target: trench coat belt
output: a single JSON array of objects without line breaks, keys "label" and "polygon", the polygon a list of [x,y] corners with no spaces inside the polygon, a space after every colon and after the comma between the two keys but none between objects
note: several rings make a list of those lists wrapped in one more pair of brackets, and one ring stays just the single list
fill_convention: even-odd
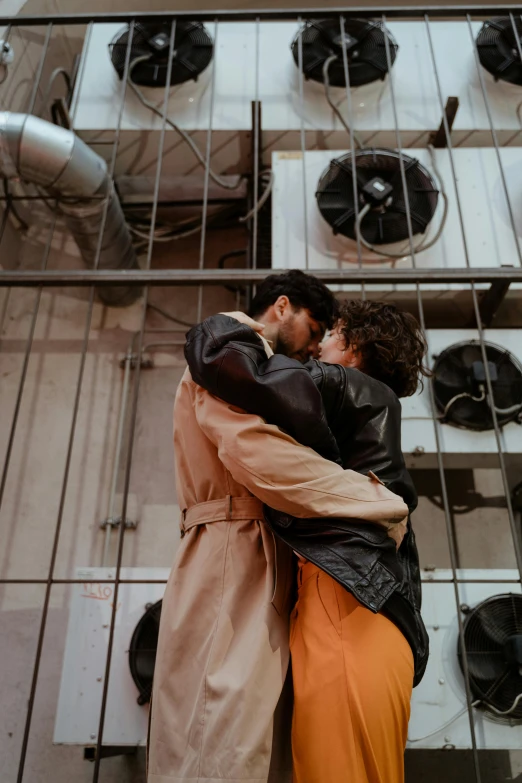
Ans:
[{"label": "trench coat belt", "polygon": [[252,496],[235,497],[228,495],[224,498],[198,503],[182,511],[180,522],[181,537],[190,529],[196,526],[220,521],[259,520],[264,520],[262,501]]}]

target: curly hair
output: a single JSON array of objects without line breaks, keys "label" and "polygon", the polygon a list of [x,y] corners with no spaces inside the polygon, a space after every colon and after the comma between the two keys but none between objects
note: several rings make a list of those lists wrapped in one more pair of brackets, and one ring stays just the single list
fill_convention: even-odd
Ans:
[{"label": "curly hair", "polygon": [[338,302],[328,288],[314,276],[306,274],[299,270],[294,269],[284,273],[271,275],[264,279],[262,283],[257,286],[257,291],[248,311],[248,315],[253,318],[257,318],[263,315],[270,306],[282,295],[286,295],[294,308],[308,310],[312,318],[322,325],[325,329],[329,329],[337,320],[339,313]]},{"label": "curly hair", "polygon": [[341,305],[338,324],[347,346],[351,346],[354,351],[360,355],[360,370],[389,386],[399,398],[413,395],[422,379],[431,375],[430,371],[424,364],[427,346],[418,322],[414,316],[397,308],[393,305],[380,302],[356,300],[349,300]]}]

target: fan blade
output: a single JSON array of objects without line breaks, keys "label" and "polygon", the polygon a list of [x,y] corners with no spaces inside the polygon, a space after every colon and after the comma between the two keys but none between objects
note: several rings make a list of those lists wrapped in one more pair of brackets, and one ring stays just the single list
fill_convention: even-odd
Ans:
[{"label": "fan blade", "polygon": [[474,621],[477,623],[481,630],[493,644],[503,647],[511,633],[511,628],[502,628],[499,624],[499,610],[496,600],[489,605],[486,603],[480,606],[474,614]]},{"label": "fan blade", "polygon": [[[361,30],[357,32],[356,38],[357,38],[359,44],[361,44],[367,37],[371,31],[377,29],[382,30],[381,24],[373,21],[369,21]],[[385,31],[383,30],[383,35],[386,35]]]},{"label": "fan blade", "polygon": [[324,43],[328,48],[330,52],[335,46],[333,36],[336,34],[333,29],[325,29],[321,23],[312,20],[309,24],[309,27],[313,27],[316,31],[317,30]]},{"label": "fan blade", "polygon": [[339,229],[342,225],[348,221],[348,220],[353,219],[355,212],[353,208],[346,210],[340,217],[333,221],[332,225],[335,229]]},{"label": "fan blade", "polygon": [[[360,187],[366,184],[368,180],[368,176],[366,170],[361,168],[357,166],[357,157],[355,160],[355,173],[357,182]],[[331,163],[336,165],[350,176],[350,179],[353,175],[353,168],[341,159],[334,159]]]},{"label": "fan blade", "polygon": [[188,61],[185,57],[175,58],[175,62],[184,67],[190,72],[193,73],[197,73],[198,69],[189,59]]},{"label": "fan blade", "polygon": [[372,56],[372,52],[369,52],[365,55],[359,54],[358,61],[360,63],[365,63],[370,65],[376,68],[384,74],[388,74],[388,69],[387,64],[383,65],[375,59]]},{"label": "fan blade", "polygon": [[321,66],[324,62],[326,57],[325,55],[319,56],[321,55],[317,55],[314,59],[307,63],[304,62],[304,56],[303,59],[303,73],[307,74],[314,70],[316,67]]},{"label": "fan blade", "polygon": [[515,63],[515,61],[514,57],[506,57],[502,63],[501,63],[496,67],[496,71],[498,74],[502,73]]},{"label": "fan blade", "polygon": [[501,653],[481,652],[474,651],[472,652],[467,652],[468,669],[471,677],[484,683],[490,681],[496,681],[503,675],[506,669],[506,663]]},{"label": "fan blade", "polygon": [[[397,178],[401,178],[401,183],[402,185],[401,170],[399,159],[397,161],[398,165],[397,169],[390,179],[388,180],[389,184],[394,185]],[[405,162],[403,157],[403,164],[405,176],[409,169],[418,164],[417,159],[411,158]]]}]

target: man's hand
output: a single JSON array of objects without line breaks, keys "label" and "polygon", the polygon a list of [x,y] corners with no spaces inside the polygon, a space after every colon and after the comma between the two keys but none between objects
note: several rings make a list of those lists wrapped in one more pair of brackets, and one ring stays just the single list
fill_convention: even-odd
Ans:
[{"label": "man's hand", "polygon": [[232,311],[234,312],[219,313],[231,317],[240,322],[248,326],[258,333],[262,333],[265,327],[265,325],[261,323],[254,320],[244,313],[240,311]]},{"label": "man's hand", "polygon": [[396,544],[396,549],[398,550],[407,531],[408,517],[405,517],[401,522],[397,523],[390,523],[388,529],[388,536],[394,540]]}]

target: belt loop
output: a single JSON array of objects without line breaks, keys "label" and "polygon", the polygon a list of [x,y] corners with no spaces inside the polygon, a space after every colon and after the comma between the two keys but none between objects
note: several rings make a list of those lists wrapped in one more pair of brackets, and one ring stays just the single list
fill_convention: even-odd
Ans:
[{"label": "belt loop", "polygon": [[180,524],[179,522],[180,532],[180,537],[183,538],[185,534],[185,522],[187,509],[185,508],[181,511]]},{"label": "belt loop", "polygon": [[225,519],[229,522],[232,518],[232,497],[231,495],[227,495],[225,499]]}]

